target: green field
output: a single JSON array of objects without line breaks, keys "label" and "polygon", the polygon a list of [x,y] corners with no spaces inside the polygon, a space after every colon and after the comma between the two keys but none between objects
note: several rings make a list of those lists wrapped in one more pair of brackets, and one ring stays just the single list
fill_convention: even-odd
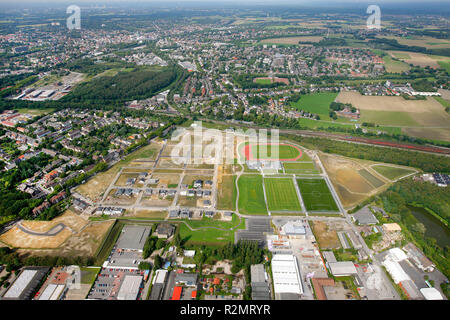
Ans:
[{"label": "green field", "polygon": [[24,108],[17,109],[17,111],[22,114],[26,114],[24,113],[30,114],[33,116],[40,116],[46,114],[51,113],[56,109],[54,108],[47,108],[37,109],[25,108]]},{"label": "green field", "polygon": [[264,181],[268,205],[270,211],[302,211],[297,195],[293,181],[291,178],[265,178]]},{"label": "green field", "polygon": [[383,57],[385,67],[387,72],[394,73],[399,73],[407,71],[411,68],[410,67],[407,63],[400,61],[393,60],[391,56],[387,55]]},{"label": "green field", "polygon": [[291,103],[291,106],[299,110],[303,110],[309,112],[320,115],[321,119],[329,119],[329,107],[331,103],[335,100],[338,94],[336,93],[330,93],[317,93],[302,95],[300,99],[296,103]]},{"label": "green field", "polygon": [[266,85],[268,85],[272,83],[272,79],[255,79],[255,83]]},{"label": "green field", "polygon": [[[294,159],[300,155],[299,150],[292,146],[286,145],[253,145],[249,148],[251,148],[251,152],[253,159]],[[278,146],[278,157],[276,151]]]},{"label": "green field", "polygon": [[238,181],[239,193],[239,199],[238,204],[240,213],[245,214],[268,214],[267,210],[264,197],[264,191],[262,185],[263,181],[261,175],[241,175]]},{"label": "green field", "polygon": [[358,171],[358,173],[364,178],[372,185],[376,188],[378,188],[384,185],[384,182],[377,178],[368,171],[365,169],[363,169]]},{"label": "green field", "polygon": [[305,204],[306,209],[309,211],[339,211],[337,206],[327,185],[324,179],[297,179],[297,183],[299,187],[301,195]]},{"label": "green field", "polygon": [[217,208],[221,210],[235,210],[236,199],[235,176],[222,176],[222,182],[219,187],[217,197],[218,195],[217,202]]},{"label": "green field", "polygon": [[[180,238],[184,241],[186,245],[222,245],[229,242],[234,242],[234,234],[236,229],[245,229],[245,219],[243,218],[239,219],[238,215],[233,215],[232,221],[224,221],[208,218],[204,218],[201,220],[185,220],[191,228],[200,230],[191,231],[184,223],[180,223],[179,226]],[[214,227],[212,228],[204,228],[206,227]],[[219,229],[228,229],[228,230],[221,230]],[[229,230],[231,228],[234,230]]]},{"label": "green field", "polygon": [[440,61],[438,61],[438,63],[442,69],[443,68],[445,71],[446,69],[446,72],[450,74],[450,62]]},{"label": "green field", "polygon": [[407,169],[396,167],[394,167],[382,165],[377,165],[372,167],[374,170],[383,176],[391,180],[395,180],[396,179],[412,173],[415,171]]},{"label": "green field", "polygon": [[80,268],[81,274],[81,283],[84,284],[93,284],[97,276],[101,269],[100,268],[90,267],[82,267]]},{"label": "green field", "polygon": [[321,172],[315,166],[313,162],[284,162],[283,165],[286,173],[290,173],[309,174],[318,174]]},{"label": "green field", "polygon": [[441,97],[434,97],[434,99],[438,101],[442,106],[446,108],[450,108],[450,101],[448,100],[446,100]]}]

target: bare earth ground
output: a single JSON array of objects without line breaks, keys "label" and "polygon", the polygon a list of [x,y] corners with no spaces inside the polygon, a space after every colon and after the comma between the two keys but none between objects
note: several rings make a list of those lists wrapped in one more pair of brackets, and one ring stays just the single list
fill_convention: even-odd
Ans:
[{"label": "bare earth ground", "polygon": [[439,89],[438,92],[440,93],[442,98],[446,100],[450,100],[450,90],[443,89]]},{"label": "bare earth ground", "polygon": [[[64,256],[70,257],[77,256],[94,256],[103,239],[107,232],[114,222],[112,219],[107,221],[91,222],[80,232],[72,235],[65,241],[63,245],[50,250],[31,250],[25,247],[17,251],[21,254],[30,253],[34,255],[41,255]],[[42,237],[47,244],[49,237]]]},{"label": "bare earth ground", "polygon": [[[337,193],[344,207],[348,208],[353,206],[385,188],[389,182],[389,181],[375,172],[375,171],[369,166],[375,162],[363,161],[359,161],[339,156],[327,154],[320,152],[319,156],[327,172],[332,183],[335,187]],[[376,189],[358,172],[363,169],[366,169],[371,174],[386,184]]]},{"label": "bare earth ground", "polygon": [[322,249],[334,249],[340,247],[340,242],[337,233],[337,231],[332,229],[326,222],[322,221],[315,221],[311,222],[315,237],[319,244]]},{"label": "bare earth ground", "polygon": [[29,234],[21,230],[16,226],[7,232],[0,236],[0,241],[13,247],[20,248],[32,248],[36,249],[47,248],[57,248],[73,234],[71,233],[77,233],[88,224],[88,221],[75,214],[71,210],[67,210],[64,214],[50,221],[23,221],[22,225],[26,228],[32,231],[45,233],[50,230],[59,223],[63,223],[67,227],[55,235],[51,236],[42,236]]}]

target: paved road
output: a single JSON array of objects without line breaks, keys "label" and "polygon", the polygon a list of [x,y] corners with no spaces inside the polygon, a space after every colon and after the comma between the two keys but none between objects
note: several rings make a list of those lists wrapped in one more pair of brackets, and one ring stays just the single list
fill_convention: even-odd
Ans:
[{"label": "paved road", "polygon": [[30,230],[25,227],[20,223],[22,222],[18,222],[17,225],[18,228],[22,231],[26,233],[31,235],[42,236],[54,236],[60,233],[63,229],[67,227],[65,224],[61,223],[58,224],[46,232],[38,232]]}]

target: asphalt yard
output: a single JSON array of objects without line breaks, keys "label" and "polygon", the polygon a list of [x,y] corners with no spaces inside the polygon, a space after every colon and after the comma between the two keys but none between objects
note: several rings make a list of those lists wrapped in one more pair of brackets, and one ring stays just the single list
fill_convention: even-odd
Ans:
[{"label": "asphalt yard", "polygon": [[266,241],[266,237],[265,233],[273,233],[273,230],[270,224],[270,219],[264,218],[265,219],[259,218],[247,218],[247,228],[244,230],[240,230],[235,234],[236,241],[243,240],[251,240],[258,241],[260,245],[264,245]]}]

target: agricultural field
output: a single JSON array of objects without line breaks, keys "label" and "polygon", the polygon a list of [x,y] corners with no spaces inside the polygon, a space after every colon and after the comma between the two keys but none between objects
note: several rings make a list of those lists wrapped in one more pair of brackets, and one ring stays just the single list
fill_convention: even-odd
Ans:
[{"label": "agricultural field", "polygon": [[275,38],[265,39],[261,41],[260,42],[260,43],[267,44],[278,44],[293,45],[302,44],[302,42],[307,42],[307,43],[311,42],[315,43],[319,42],[324,38],[321,36],[298,36],[300,37],[295,37]]},{"label": "agricultural field", "polygon": [[327,93],[317,93],[302,95],[300,99],[297,102],[291,103],[291,107],[292,107],[298,110],[301,110],[317,114],[323,119],[329,119],[329,107],[331,102],[335,101],[338,94],[336,93],[331,93],[325,92]]},{"label": "agricultural field", "polygon": [[449,62],[450,58],[424,54],[424,53],[413,52],[397,51],[386,51],[392,56],[397,57],[401,60],[408,64],[412,64],[417,66],[424,67],[440,68],[439,62],[443,61],[444,62]]},{"label": "agricultural field", "polygon": [[264,183],[266,192],[267,200],[269,211],[291,211],[300,212],[302,211],[294,184],[292,178],[264,178]]},{"label": "agricultural field", "polygon": [[267,210],[264,195],[264,191],[262,185],[263,181],[261,175],[241,175],[238,180],[239,194],[239,201],[238,199],[239,212],[243,214],[260,214],[264,215],[267,214]]},{"label": "agricultural field", "polygon": [[435,38],[427,36],[415,36],[401,37],[390,36],[386,37],[379,37],[382,38],[393,39],[397,40],[399,44],[403,45],[414,46],[424,47],[428,49],[446,48],[450,48],[450,41],[443,39]]},{"label": "agricultural field", "polygon": [[301,178],[296,180],[299,187],[301,195],[305,204],[306,209],[309,211],[339,211],[339,210],[329,189],[324,179],[313,179]]},{"label": "agricultural field", "polygon": [[[410,66],[406,63],[401,61],[393,60],[391,56],[387,55],[383,57],[385,67],[387,72],[392,73],[402,73],[406,71],[410,70]],[[401,54],[399,54],[394,56],[396,57],[394,58],[400,58],[397,56]]]},{"label": "agricultural field", "polygon": [[343,103],[350,103],[361,111],[361,122],[370,122],[382,125],[388,125],[402,127],[403,132],[410,135],[422,138],[450,141],[450,131],[448,124],[450,120],[450,116],[438,101],[430,97],[425,100],[406,100],[402,97],[384,96],[363,96],[356,92],[347,92],[340,93],[336,100]]},{"label": "agricultural field", "polygon": [[401,178],[405,176],[413,173],[416,172],[415,170],[407,169],[399,167],[395,167],[386,165],[375,165],[371,167],[373,169],[381,175],[389,179],[390,180],[395,180]]}]

